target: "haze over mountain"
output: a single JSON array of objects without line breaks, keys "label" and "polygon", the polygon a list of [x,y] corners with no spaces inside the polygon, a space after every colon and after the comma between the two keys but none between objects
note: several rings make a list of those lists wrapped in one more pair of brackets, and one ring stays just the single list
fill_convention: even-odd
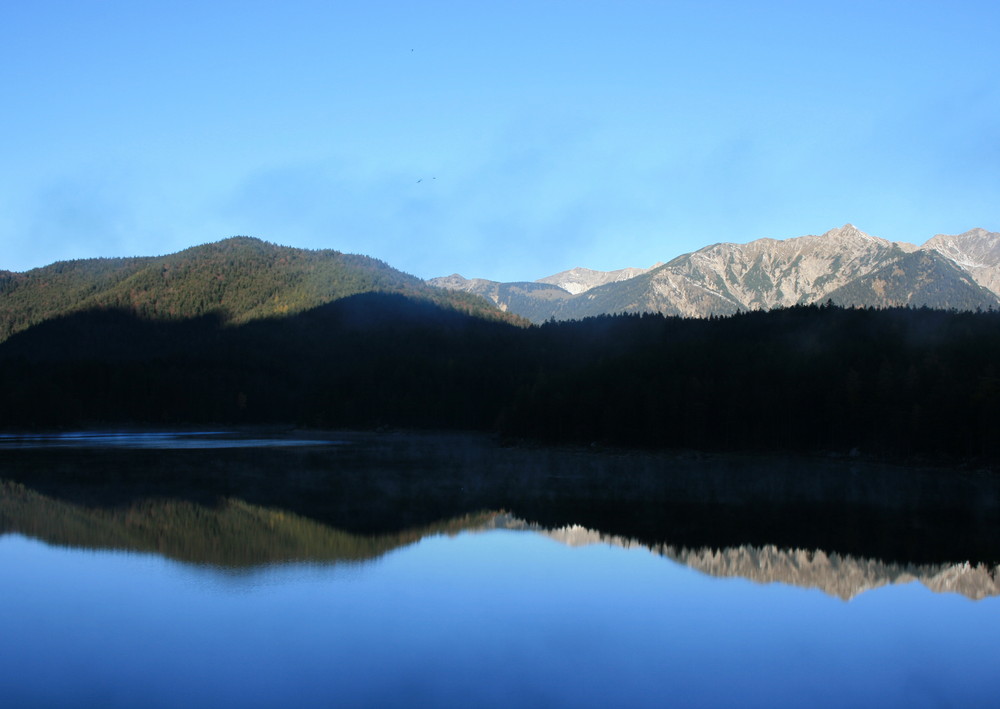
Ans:
[{"label": "haze over mountain", "polygon": [[937,235],[922,246],[876,238],[848,224],[818,236],[812,235],[782,240],[760,239],[744,244],[720,242],[648,269],[626,269],[604,272],[575,269],[541,279],[534,284],[518,283],[504,284],[454,275],[427,281],[434,286],[480,294],[503,308],[539,323],[551,318],[562,320],[619,312],[651,312],[692,317],[731,314],[741,310],[761,310],[827,301],[850,306],[923,306],[942,309],[974,310],[1000,306],[1000,234],[977,229],[955,236]]}]

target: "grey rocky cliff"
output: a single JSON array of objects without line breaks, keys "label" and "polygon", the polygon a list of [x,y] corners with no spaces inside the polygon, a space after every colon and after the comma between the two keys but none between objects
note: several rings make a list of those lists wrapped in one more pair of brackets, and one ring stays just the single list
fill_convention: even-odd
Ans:
[{"label": "grey rocky cliff", "polygon": [[555,285],[533,282],[524,282],[504,283],[482,279],[466,279],[456,273],[450,276],[434,278],[427,281],[428,285],[445,289],[469,292],[483,297],[493,303],[502,311],[510,311],[537,323],[545,322],[561,302],[572,298],[570,293]]},{"label": "grey rocky cliff", "polygon": [[[656,292],[677,292],[676,280],[684,279],[703,288],[743,310],[763,309],[822,301],[828,294],[852,280],[865,275],[917,248],[871,236],[849,224],[818,236],[812,235],[783,240],[761,239],[744,244],[728,243],[716,244],[679,257],[668,263],[653,276],[652,285]],[[701,317],[708,315],[701,303],[681,299],[678,309],[682,315]]]},{"label": "grey rocky cliff", "polygon": [[835,304],[847,307],[877,307],[881,308],[905,306],[926,307],[945,310],[952,309],[966,311],[984,310],[1000,307],[1000,296],[976,282],[970,274],[953,261],[934,250],[922,249],[908,254],[866,275],[848,282],[827,295]]}]

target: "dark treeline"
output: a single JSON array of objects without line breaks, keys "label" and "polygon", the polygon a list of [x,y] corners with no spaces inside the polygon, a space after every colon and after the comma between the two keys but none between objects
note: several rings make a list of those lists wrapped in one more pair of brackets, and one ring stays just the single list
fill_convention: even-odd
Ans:
[{"label": "dark treeline", "polygon": [[966,313],[904,309],[874,310],[805,306],[702,320],[658,316],[608,316],[525,329],[474,317],[397,295],[364,293],[297,314],[236,325],[212,314],[189,320],[146,320],[118,310],[94,310],[40,323],[0,344],[0,426],[18,428],[103,424],[280,423],[330,427],[398,427],[470,429],[553,442],[744,451],[851,452],[909,458],[999,460],[1000,447],[1000,312]]},{"label": "dark treeline", "polygon": [[33,428],[79,424],[282,423],[337,427],[411,426],[430,428],[490,429],[513,383],[505,379],[521,376],[526,356],[519,351],[518,327],[485,320],[400,295],[371,293],[345,298],[300,314],[233,325],[215,314],[184,320],[145,320],[118,310],[94,310],[47,321],[0,343],[0,389],[4,396],[0,426]]},{"label": "dark treeline", "polygon": [[836,307],[803,306],[711,320],[684,320],[651,316],[611,318],[549,326],[542,334],[581,353],[569,370],[554,373],[521,393],[506,426],[512,432],[558,440],[606,440],[614,443],[729,450],[850,451],[899,456],[998,457],[1000,442],[1000,313],[960,313],[918,309],[844,309]]}]

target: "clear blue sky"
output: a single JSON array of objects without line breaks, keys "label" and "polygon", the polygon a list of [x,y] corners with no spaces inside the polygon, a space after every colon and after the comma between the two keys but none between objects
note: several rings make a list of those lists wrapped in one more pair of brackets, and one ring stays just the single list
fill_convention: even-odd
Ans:
[{"label": "clear blue sky", "polygon": [[0,268],[23,270],[67,258],[161,254],[243,233],[286,245],[369,254],[422,278],[458,273],[501,280],[531,280],[578,265],[604,270],[655,263],[713,242],[820,233],[848,222],[887,239],[922,242],[936,233],[958,233],[977,226],[1000,231],[1000,2],[978,2],[644,2],[616,1],[436,2],[182,2],[14,0],[0,6]]}]

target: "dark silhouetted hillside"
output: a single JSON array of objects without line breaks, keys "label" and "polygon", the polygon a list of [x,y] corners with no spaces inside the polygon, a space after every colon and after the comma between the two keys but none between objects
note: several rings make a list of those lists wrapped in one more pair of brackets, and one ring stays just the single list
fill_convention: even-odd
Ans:
[{"label": "dark silhouetted hillside", "polygon": [[78,313],[43,323],[0,343],[0,427],[33,427],[98,423],[292,423],[330,427],[404,427],[477,430],[553,442],[738,451],[858,452],[908,458],[1000,458],[1000,314],[898,308],[885,310],[805,306],[702,320],[649,315],[605,316],[526,329],[484,319],[398,294],[367,293],[349,297],[296,314],[234,325],[214,314],[186,320],[149,320],[128,312],[101,310]]}]

